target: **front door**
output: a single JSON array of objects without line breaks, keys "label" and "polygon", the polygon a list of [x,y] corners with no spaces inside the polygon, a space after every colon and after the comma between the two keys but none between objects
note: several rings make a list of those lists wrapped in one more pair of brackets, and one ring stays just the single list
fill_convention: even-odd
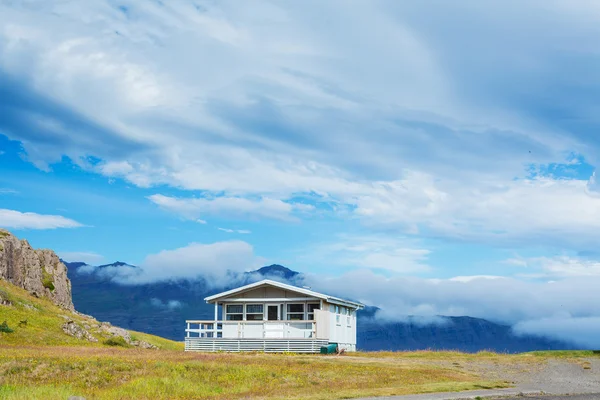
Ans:
[{"label": "front door", "polygon": [[278,320],[278,313],[279,315],[278,305],[268,305],[267,308],[267,319],[270,321],[274,321]]},{"label": "front door", "polygon": [[265,338],[284,338],[284,325],[283,321],[279,321],[279,305],[267,305],[267,320],[270,322],[265,322],[264,326],[265,326],[264,334]]}]

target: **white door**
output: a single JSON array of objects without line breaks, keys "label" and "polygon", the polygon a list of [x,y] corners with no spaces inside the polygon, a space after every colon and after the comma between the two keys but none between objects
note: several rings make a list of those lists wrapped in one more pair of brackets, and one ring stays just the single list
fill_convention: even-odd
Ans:
[{"label": "white door", "polygon": [[285,329],[284,321],[279,321],[280,310],[278,304],[267,304],[267,320],[265,323],[265,338],[284,338],[284,327]]},{"label": "white door", "polygon": [[325,339],[329,340],[330,335],[329,334],[330,323],[329,318],[329,313],[328,311],[316,309],[314,310],[316,325],[316,335],[317,339]]}]

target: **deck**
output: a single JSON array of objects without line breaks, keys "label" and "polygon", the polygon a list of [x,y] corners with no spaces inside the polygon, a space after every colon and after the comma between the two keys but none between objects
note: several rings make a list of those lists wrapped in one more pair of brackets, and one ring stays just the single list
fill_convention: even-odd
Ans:
[{"label": "deck", "polygon": [[311,320],[293,321],[221,321],[187,320],[185,351],[228,351],[233,352],[248,351],[313,353],[319,352],[321,347],[328,344],[328,339],[316,339],[316,321]]},{"label": "deck", "polygon": [[218,351],[233,352],[254,351],[279,353],[283,352],[306,353],[319,353],[321,347],[328,344],[328,340],[316,339],[244,339],[210,338],[185,338],[185,351],[215,352]]}]

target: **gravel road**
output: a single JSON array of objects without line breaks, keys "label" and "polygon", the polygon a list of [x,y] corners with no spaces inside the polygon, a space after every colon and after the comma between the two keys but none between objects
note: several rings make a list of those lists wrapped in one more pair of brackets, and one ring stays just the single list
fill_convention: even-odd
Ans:
[{"label": "gravel road", "polygon": [[476,362],[468,363],[458,366],[466,371],[471,371],[491,380],[503,380],[513,383],[514,387],[506,389],[473,391],[457,393],[435,393],[419,395],[398,396],[358,399],[356,400],[451,400],[483,398],[492,399],[520,398],[525,399],[556,400],[600,400],[600,359],[595,358],[572,361],[557,359],[542,360],[537,364],[525,364],[513,363],[504,365],[495,363]]}]

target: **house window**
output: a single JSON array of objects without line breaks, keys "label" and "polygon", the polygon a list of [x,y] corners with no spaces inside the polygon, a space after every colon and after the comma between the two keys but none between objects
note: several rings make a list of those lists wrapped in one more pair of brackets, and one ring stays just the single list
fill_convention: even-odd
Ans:
[{"label": "house window", "polygon": [[287,320],[304,320],[304,304],[287,304]]},{"label": "house window", "polygon": [[263,304],[250,304],[246,305],[246,320],[252,321],[263,320],[264,318],[264,308]]},{"label": "house window", "polygon": [[227,305],[226,308],[226,320],[233,321],[239,321],[243,320],[243,305]]},{"label": "house window", "polygon": [[312,304],[308,303],[310,304],[307,304],[307,319],[309,320],[313,320],[315,319],[314,314],[314,310],[316,309],[320,309],[320,304],[316,303]]}]

